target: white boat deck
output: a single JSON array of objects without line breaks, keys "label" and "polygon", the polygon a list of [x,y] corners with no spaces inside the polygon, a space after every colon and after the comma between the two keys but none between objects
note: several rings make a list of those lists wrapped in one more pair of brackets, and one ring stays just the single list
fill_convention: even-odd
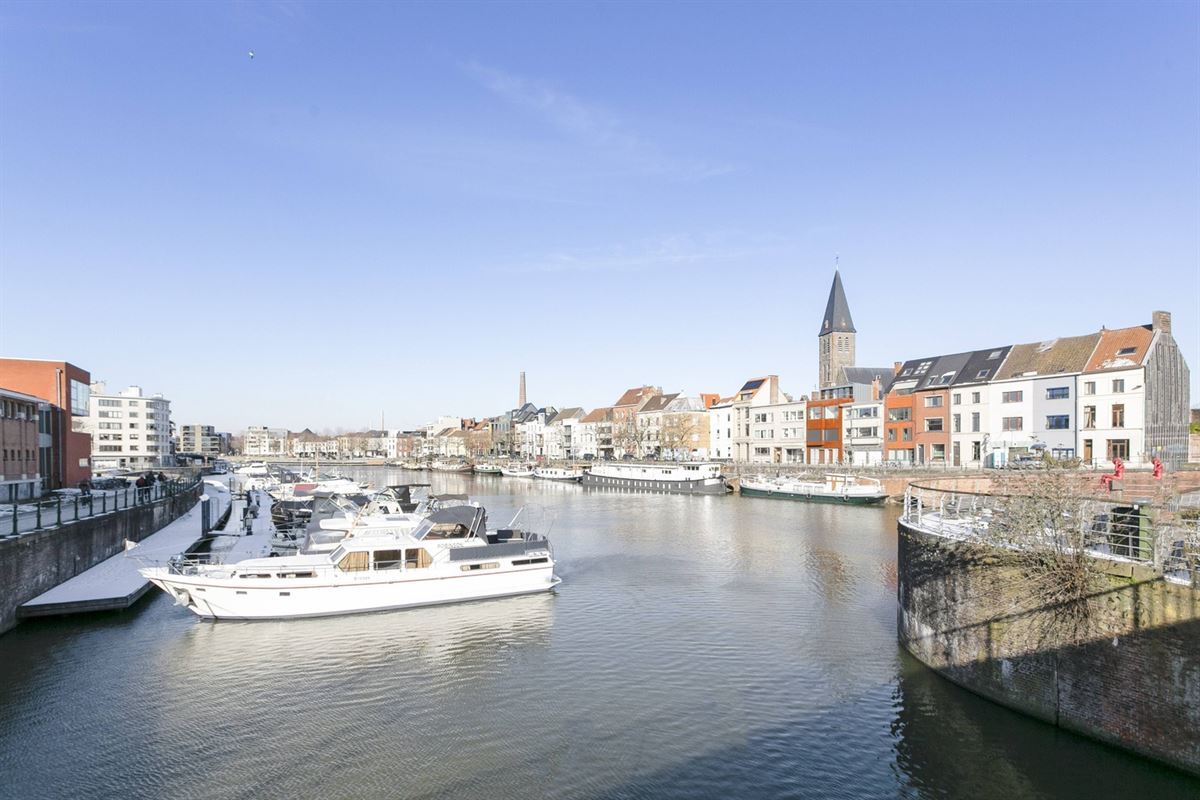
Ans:
[{"label": "white boat deck", "polygon": [[[132,549],[119,553],[21,605],[17,614],[23,618],[128,608],[150,587],[149,582],[137,571],[148,562],[164,561],[185,550],[201,537],[201,514],[199,503],[186,513],[155,533],[144,539]],[[212,521],[216,523],[230,503],[230,494],[220,486],[206,481],[205,494],[213,504]]]}]

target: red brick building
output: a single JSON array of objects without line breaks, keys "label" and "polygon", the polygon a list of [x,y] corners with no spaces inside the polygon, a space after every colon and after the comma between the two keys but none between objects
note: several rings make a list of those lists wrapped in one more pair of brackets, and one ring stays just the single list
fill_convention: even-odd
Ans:
[{"label": "red brick building", "polygon": [[47,404],[33,396],[0,388],[0,502],[12,503],[40,496],[43,492],[43,483],[39,465],[41,454],[39,431],[40,412],[48,408]]},{"label": "red brick building", "polygon": [[44,401],[48,404],[46,432],[50,435],[51,445],[45,453],[47,463],[39,465],[41,474],[46,478],[47,489],[75,486],[81,481],[91,477],[91,435],[75,430],[75,417],[88,417],[91,378],[88,372],[68,362],[4,358],[0,362],[0,386]]}]

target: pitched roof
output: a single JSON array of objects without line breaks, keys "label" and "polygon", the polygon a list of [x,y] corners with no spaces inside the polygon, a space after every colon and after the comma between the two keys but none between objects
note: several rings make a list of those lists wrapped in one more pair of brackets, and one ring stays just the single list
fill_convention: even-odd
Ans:
[{"label": "pitched roof", "polygon": [[1013,347],[995,378],[1003,380],[1032,375],[1042,376],[1083,372],[1100,338],[1099,332],[1086,335],[1053,339],[1038,343],[1019,344]]},{"label": "pitched roof", "polygon": [[568,419],[574,419],[583,417],[583,409],[579,407],[571,407],[562,410],[546,420],[546,424],[561,423]]},{"label": "pitched roof", "polygon": [[882,381],[890,378],[894,372],[892,368],[841,366],[841,384],[871,384],[877,377]]},{"label": "pitched roof", "polygon": [[665,409],[670,402],[679,396],[679,392],[667,395],[658,395],[651,398],[639,409],[640,413],[661,411]]},{"label": "pitched roof", "polygon": [[953,383],[955,385],[983,383],[994,378],[1003,365],[1012,348],[1011,344],[999,347],[989,348],[973,352],[965,365],[959,372]]},{"label": "pitched roof", "polygon": [[627,389],[613,406],[616,407],[638,405],[644,397],[661,394],[661,389],[651,386],[643,386]]},{"label": "pitched roof", "polygon": [[915,391],[944,388],[950,385],[968,362],[972,354],[970,351],[954,354],[939,356],[934,363],[922,376],[915,387]]},{"label": "pitched roof", "polygon": [[839,271],[835,270],[835,274],[833,279],[819,336],[834,332],[856,332],[852,320],[845,295]]},{"label": "pitched roof", "polygon": [[892,391],[896,384],[908,382],[914,385],[927,375],[940,356],[932,356],[923,358],[913,359],[903,362],[900,369],[893,374],[885,387],[885,393]]},{"label": "pitched roof", "polygon": [[605,421],[610,418],[612,407],[600,407],[602,408],[597,408],[587,414],[581,421],[585,423],[589,423]]},{"label": "pitched roof", "polygon": [[1099,342],[1084,371],[1093,372],[1134,367],[1141,365],[1148,353],[1153,337],[1153,331],[1151,326],[1146,325],[1112,330],[1101,330]]}]

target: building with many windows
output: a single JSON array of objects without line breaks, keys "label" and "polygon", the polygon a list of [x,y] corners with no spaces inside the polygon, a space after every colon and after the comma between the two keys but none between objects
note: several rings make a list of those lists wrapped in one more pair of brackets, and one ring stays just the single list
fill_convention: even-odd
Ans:
[{"label": "building with many windows", "polygon": [[41,496],[46,491],[40,469],[43,446],[49,448],[51,441],[49,435],[41,433],[39,428],[41,420],[45,419],[49,404],[34,396],[0,388],[0,502],[13,503]]},{"label": "building with many windows", "polygon": [[271,428],[263,426],[251,426],[246,429],[243,439],[243,455],[260,458],[289,456],[289,431],[284,428]]},{"label": "building with many windows", "polygon": [[0,358],[0,386],[44,401],[47,406],[40,412],[39,431],[49,439],[40,449],[38,473],[44,478],[45,490],[76,486],[91,476],[91,437],[87,428],[87,420],[90,410],[89,398],[91,378],[88,372],[68,362],[13,358]]},{"label": "building with many windows", "polygon": [[206,460],[230,453],[232,436],[228,433],[217,432],[213,426],[203,425],[185,425],[178,428],[176,440],[176,452],[179,456],[184,454],[204,457]]},{"label": "building with many windows", "polygon": [[90,411],[86,426],[92,437],[92,469],[97,472],[108,470],[146,470],[172,466],[170,404],[162,395],[144,396],[141,387],[131,386],[117,394],[108,394],[105,382],[94,382],[90,388]]}]

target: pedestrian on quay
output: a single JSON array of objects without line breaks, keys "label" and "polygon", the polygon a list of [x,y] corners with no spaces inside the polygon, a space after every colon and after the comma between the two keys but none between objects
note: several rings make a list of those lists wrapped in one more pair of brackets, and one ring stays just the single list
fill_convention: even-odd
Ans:
[{"label": "pedestrian on quay", "polygon": [[148,488],[145,476],[139,476],[135,483],[136,493],[139,502],[144,502],[146,498],[146,493]]}]

